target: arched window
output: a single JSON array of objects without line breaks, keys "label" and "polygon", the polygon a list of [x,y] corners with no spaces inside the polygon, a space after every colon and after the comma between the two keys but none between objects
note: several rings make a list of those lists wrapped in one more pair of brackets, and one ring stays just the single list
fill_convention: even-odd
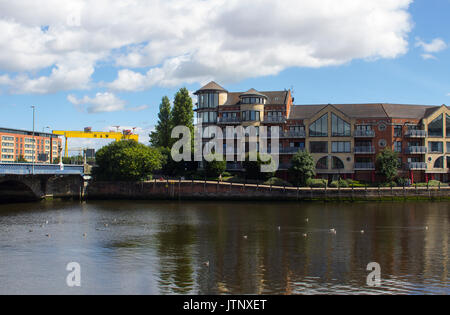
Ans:
[{"label": "arched window", "polygon": [[311,124],[309,130],[309,136],[312,137],[327,137],[328,135],[328,114],[326,114]]},{"label": "arched window", "polygon": [[441,157],[439,158],[435,161],[434,168],[444,168],[444,157]]},{"label": "arched window", "polygon": [[332,136],[335,137],[350,137],[351,135],[351,129],[350,124],[345,121],[334,114],[332,114]]},{"label": "arched window", "polygon": [[317,163],[316,167],[317,169],[321,169],[323,170],[328,169],[328,157],[324,157],[320,159]]},{"label": "arched window", "polygon": [[343,169],[345,168],[344,164],[341,159],[340,159],[336,157],[332,157],[332,169]]},{"label": "arched window", "polygon": [[440,115],[440,116],[431,122],[428,126],[428,132],[430,137],[443,137],[443,115]]}]

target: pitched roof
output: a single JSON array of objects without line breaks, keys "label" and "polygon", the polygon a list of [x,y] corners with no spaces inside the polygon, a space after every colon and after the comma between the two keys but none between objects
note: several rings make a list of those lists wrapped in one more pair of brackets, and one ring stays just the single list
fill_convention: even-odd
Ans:
[{"label": "pitched roof", "polygon": [[[282,105],[286,104],[287,99],[288,95],[288,91],[263,91],[261,92],[257,92],[259,93],[267,98],[266,106],[267,105]],[[241,96],[246,93],[238,92],[229,92],[228,95],[227,100],[224,106],[232,106],[240,104],[240,96]]]},{"label": "pitched roof", "polygon": [[213,80],[206,85],[204,86],[194,93],[194,94],[198,94],[201,91],[219,91],[228,92],[224,88],[215,82]]},{"label": "pitched roof", "polygon": [[267,96],[259,92],[254,89],[251,89],[246,92],[241,94],[241,96],[258,96],[267,98]]},{"label": "pitched roof", "polygon": [[289,119],[308,119],[312,117],[327,106],[332,106],[347,116],[353,118],[396,118],[417,119],[421,119],[431,114],[440,108],[439,106],[417,105],[389,104],[374,103],[372,104],[332,104],[324,105],[326,104],[314,105],[296,105],[292,106]]}]

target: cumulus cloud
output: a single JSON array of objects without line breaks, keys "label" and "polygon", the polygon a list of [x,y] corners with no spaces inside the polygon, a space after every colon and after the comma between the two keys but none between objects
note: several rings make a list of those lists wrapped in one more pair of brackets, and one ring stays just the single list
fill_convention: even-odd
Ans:
[{"label": "cumulus cloud", "polygon": [[[412,0],[286,0],[282,1],[262,0],[140,0],[125,2],[118,0],[65,0],[17,0],[0,2],[0,70],[9,74],[8,80],[1,81],[16,93],[51,93],[62,90],[87,89],[92,86],[92,76],[99,64],[107,64],[120,69],[115,80],[106,84],[111,89],[123,91],[140,91],[156,86],[173,86],[188,83],[203,83],[211,79],[226,83],[252,77],[274,75],[290,67],[320,67],[345,64],[355,59],[395,58],[408,52],[408,37],[412,24],[408,9]],[[36,74],[45,69],[52,69],[47,75]]]},{"label": "cumulus cloud", "polygon": [[437,57],[433,56],[435,55],[429,54],[423,54],[421,55],[424,60],[437,60]]},{"label": "cumulus cloud", "polygon": [[446,49],[447,45],[442,39],[438,38],[435,39],[428,43],[425,42],[419,38],[416,38],[416,47],[420,47],[427,53],[436,53]]},{"label": "cumulus cloud", "polygon": [[114,95],[114,94],[107,92],[104,93],[97,93],[94,98],[88,97],[90,96],[85,96],[81,99],[77,99],[74,95],[68,95],[67,100],[79,108],[87,107],[87,113],[98,113],[119,111],[125,109],[125,102]]}]

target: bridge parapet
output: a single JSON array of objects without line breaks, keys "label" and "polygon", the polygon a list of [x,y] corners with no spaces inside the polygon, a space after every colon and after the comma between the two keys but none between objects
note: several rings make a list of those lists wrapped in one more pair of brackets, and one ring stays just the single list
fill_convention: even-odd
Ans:
[{"label": "bridge parapet", "polygon": [[70,165],[48,164],[34,164],[34,165],[27,163],[0,163],[0,174],[3,175],[61,175],[84,175],[84,165]]}]

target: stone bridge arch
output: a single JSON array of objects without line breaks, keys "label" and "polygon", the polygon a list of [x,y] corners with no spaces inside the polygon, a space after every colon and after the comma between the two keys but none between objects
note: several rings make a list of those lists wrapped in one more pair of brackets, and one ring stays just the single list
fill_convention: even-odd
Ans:
[{"label": "stone bridge arch", "polygon": [[42,178],[38,178],[29,176],[8,175],[0,177],[0,202],[13,201],[28,201],[37,200],[41,199],[45,197],[45,183]]}]

